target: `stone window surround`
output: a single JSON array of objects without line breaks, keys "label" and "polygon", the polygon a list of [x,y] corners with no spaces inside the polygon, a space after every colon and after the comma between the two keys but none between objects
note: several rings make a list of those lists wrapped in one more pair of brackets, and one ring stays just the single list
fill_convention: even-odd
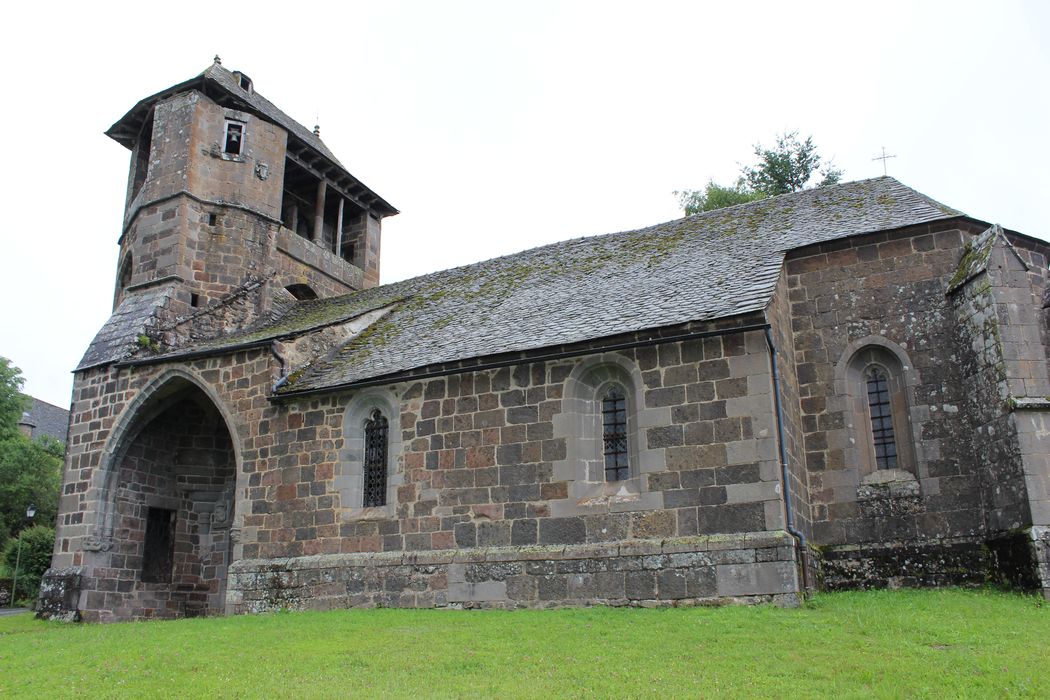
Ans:
[{"label": "stone window surround", "polygon": [[[666,470],[664,449],[651,450],[647,448],[646,428],[670,423],[670,409],[647,409],[644,403],[644,385],[639,367],[631,360],[614,352],[586,357],[579,361],[565,380],[561,412],[553,417],[555,437],[566,438],[566,459],[554,462],[553,480],[569,482],[568,499],[551,502],[553,516],[598,512],[657,509],[663,507],[663,492],[647,490],[647,474]],[[602,395],[614,386],[621,388],[626,398],[629,465],[629,479],[610,482],[605,481],[601,403]]]},{"label": "stone window surround", "polygon": [[[213,153],[223,160],[238,162],[246,162],[248,158],[247,148],[249,125],[249,114],[235,110],[225,109],[224,114],[222,132]],[[242,126],[239,153],[235,154],[226,151],[226,140],[230,124],[236,124]]]},{"label": "stone window surround", "polygon": [[[868,336],[850,343],[843,352],[835,368],[835,392],[844,402],[845,429],[851,445],[846,448],[846,465],[857,474],[858,485],[863,486],[870,481],[901,480],[913,481],[925,472],[925,460],[914,439],[921,429],[915,402],[915,389],[920,383],[920,376],[902,347],[881,336]],[[876,464],[865,378],[866,369],[874,365],[883,369],[889,379],[890,398],[897,454],[897,469],[879,469]]]},{"label": "stone window surround", "polygon": [[[403,448],[400,426],[400,402],[391,390],[377,387],[363,390],[352,397],[346,407],[343,420],[343,446],[340,451],[334,485],[340,496],[341,519],[346,520],[396,518],[397,488],[404,484],[404,473],[398,467]],[[363,507],[364,487],[365,425],[374,410],[378,410],[388,419],[387,468],[386,502],[384,506]]]}]

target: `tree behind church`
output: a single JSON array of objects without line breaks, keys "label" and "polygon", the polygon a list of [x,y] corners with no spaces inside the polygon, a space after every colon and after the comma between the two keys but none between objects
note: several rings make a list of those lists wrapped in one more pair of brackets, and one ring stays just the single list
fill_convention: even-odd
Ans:
[{"label": "tree behind church", "polygon": [[[53,526],[57,513],[64,449],[63,444],[53,438],[31,439],[20,432],[18,426],[27,403],[27,397],[20,391],[24,381],[18,368],[12,365],[8,359],[0,357],[0,548],[9,537],[32,524]],[[27,521],[25,514],[28,505],[34,505],[37,510],[33,523]]]},{"label": "tree behind church", "polygon": [[710,179],[703,190],[685,190],[674,192],[687,216],[805,189],[812,178],[817,175],[822,176],[816,186],[821,187],[839,182],[843,175],[842,171],[828,164],[824,165],[811,136],[803,141],[799,140],[797,131],[778,134],[775,147],[769,149],[757,143],[753,151],[758,160],[754,165],[742,166],[740,176],[733,185],[723,186]]}]

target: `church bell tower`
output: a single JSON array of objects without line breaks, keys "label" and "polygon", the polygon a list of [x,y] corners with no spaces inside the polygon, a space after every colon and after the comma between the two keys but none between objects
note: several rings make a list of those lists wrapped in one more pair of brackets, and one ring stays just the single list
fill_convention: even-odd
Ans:
[{"label": "church bell tower", "polygon": [[318,127],[311,130],[296,122],[255,91],[253,81],[242,72],[225,70],[217,56],[213,64],[198,76],[142,100],[105,133],[132,151],[114,297],[114,309],[135,294],[166,287],[167,311],[180,316],[222,301],[248,285],[267,284],[286,290],[297,299],[332,296],[378,285],[381,219],[398,211],[349,173],[321,141]]}]

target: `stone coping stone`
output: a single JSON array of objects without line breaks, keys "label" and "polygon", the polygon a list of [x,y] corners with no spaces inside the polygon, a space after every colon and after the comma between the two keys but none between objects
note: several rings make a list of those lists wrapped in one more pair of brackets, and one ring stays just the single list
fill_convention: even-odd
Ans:
[{"label": "stone coping stone", "polygon": [[635,540],[618,542],[575,545],[476,548],[421,551],[329,554],[263,559],[247,559],[232,563],[230,573],[282,572],[306,569],[416,565],[437,565],[459,563],[485,563],[518,561],[565,560],[619,557],[742,549],[762,549],[795,544],[793,539],[786,531],[765,531],[757,532],[698,536],[660,540]]},{"label": "stone coping stone", "polygon": [[[885,540],[870,542],[829,545],[822,546],[816,549],[821,555],[847,553],[862,553],[868,551],[875,552],[904,547],[927,546],[948,546],[958,544],[982,544],[997,537],[996,533],[990,533],[984,536],[935,537],[920,539],[907,539]],[[1003,532],[998,535],[1007,534]]]},{"label": "stone coping stone", "polygon": [[1016,410],[1050,410],[1050,397],[1017,397],[1012,399],[1012,407]]}]

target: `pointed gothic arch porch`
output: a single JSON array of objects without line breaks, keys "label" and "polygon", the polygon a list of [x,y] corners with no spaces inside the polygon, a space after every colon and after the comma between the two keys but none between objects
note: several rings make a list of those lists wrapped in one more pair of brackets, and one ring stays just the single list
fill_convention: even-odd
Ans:
[{"label": "pointed gothic arch porch", "polygon": [[104,607],[116,617],[190,617],[224,612],[227,572],[232,559],[232,535],[239,444],[227,413],[209,388],[187,372],[169,371],[150,384],[123,414],[104,453],[96,539],[100,564],[116,574],[116,591],[88,593],[87,608]]}]

